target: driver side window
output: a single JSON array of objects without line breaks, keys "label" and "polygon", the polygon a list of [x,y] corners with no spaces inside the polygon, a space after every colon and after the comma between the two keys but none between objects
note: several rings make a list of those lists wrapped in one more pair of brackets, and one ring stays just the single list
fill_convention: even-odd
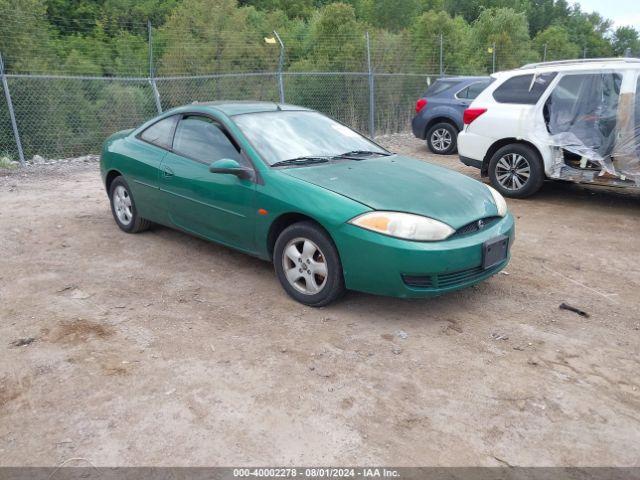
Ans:
[{"label": "driver side window", "polygon": [[237,148],[218,123],[207,117],[196,115],[182,117],[176,129],[173,145],[174,152],[203,163],[208,164],[221,159],[226,158],[235,160],[242,164],[246,163],[238,148]]}]

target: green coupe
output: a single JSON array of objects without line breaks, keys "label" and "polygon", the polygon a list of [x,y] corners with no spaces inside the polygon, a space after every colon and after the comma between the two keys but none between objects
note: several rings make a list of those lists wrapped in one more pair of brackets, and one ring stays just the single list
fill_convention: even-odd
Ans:
[{"label": "green coupe", "polygon": [[492,188],[459,173],[415,159],[393,154],[351,129],[315,111],[296,106],[262,102],[215,102],[190,104],[167,112],[137,128],[112,135],[105,143],[101,158],[101,171],[117,226],[127,233],[141,232],[154,223],[170,226],[272,262],[282,287],[297,301],[312,306],[325,306],[349,289],[376,294],[403,297],[427,297],[470,286],[498,272],[507,264],[514,235],[514,222],[501,195]]}]

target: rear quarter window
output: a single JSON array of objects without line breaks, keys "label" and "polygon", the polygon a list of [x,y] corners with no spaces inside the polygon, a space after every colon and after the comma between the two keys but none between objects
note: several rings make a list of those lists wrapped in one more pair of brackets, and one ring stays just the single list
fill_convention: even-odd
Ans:
[{"label": "rear quarter window", "polygon": [[427,90],[423,96],[434,96],[439,94],[447,90],[460,83],[460,82],[456,81],[436,80]]},{"label": "rear quarter window", "polygon": [[494,79],[489,80],[476,82],[468,86],[459,92],[458,91],[457,97],[460,99],[468,99],[472,100],[476,98]]},{"label": "rear quarter window", "polygon": [[139,136],[140,139],[157,146],[168,149],[172,147],[173,134],[174,128],[178,117],[175,115],[170,117],[160,120],[143,131]]},{"label": "rear quarter window", "polygon": [[526,104],[535,105],[556,75],[555,71],[550,73],[545,73],[535,76],[535,80],[533,74],[521,75],[515,76],[508,79],[494,90],[493,95],[494,99],[499,103]]}]

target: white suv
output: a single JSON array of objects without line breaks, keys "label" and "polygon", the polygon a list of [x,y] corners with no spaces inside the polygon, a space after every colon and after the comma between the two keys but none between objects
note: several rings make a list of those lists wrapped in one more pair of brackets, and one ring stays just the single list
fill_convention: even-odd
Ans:
[{"label": "white suv", "polygon": [[625,58],[563,61],[527,65],[519,69],[494,74],[496,80],[478,96],[464,113],[464,128],[458,136],[458,148],[460,159],[464,164],[480,168],[483,176],[488,176],[496,189],[509,197],[527,197],[539,189],[546,178],[604,185],[640,187],[640,59]]}]

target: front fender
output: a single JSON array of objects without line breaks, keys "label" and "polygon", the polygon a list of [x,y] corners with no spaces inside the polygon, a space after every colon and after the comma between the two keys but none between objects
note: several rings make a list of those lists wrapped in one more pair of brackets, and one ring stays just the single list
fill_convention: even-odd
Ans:
[{"label": "front fender", "polygon": [[[372,209],[352,199],[318,186],[273,170],[265,179],[264,185],[258,185],[256,191],[256,207],[262,214],[257,215],[256,226],[256,242],[259,256],[266,259],[270,259],[269,245],[269,232],[272,225],[281,215],[296,214],[311,218],[323,227],[330,234],[335,243],[335,232],[349,220]],[[340,245],[336,243],[339,253],[341,249]]]}]

